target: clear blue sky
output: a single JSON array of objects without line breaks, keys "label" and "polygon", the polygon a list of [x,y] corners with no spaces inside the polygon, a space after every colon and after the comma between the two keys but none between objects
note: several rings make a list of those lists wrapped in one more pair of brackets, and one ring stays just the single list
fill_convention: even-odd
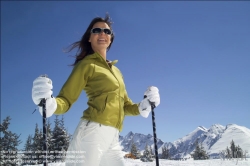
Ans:
[{"label": "clear blue sky", "polygon": [[[104,16],[108,11],[114,22],[113,28],[115,33],[115,39],[111,49],[108,53],[108,59],[113,60],[118,59],[117,67],[122,71],[129,96],[134,102],[140,102],[147,87],[153,85],[159,87],[161,98],[161,104],[155,109],[156,113],[157,137],[166,142],[171,142],[186,135],[200,125],[207,128],[216,123],[223,125],[233,123],[250,128],[250,9],[250,3],[233,1],[223,2],[170,1],[154,2],[149,1],[141,2],[103,2],[99,1],[91,2],[55,2],[42,1],[36,2],[1,1],[1,120],[9,115],[12,119],[10,129],[20,135],[23,142],[21,149],[29,134],[34,134],[35,124],[42,128],[42,118],[38,112],[32,114],[35,107],[31,97],[32,81],[41,74],[47,73],[52,80],[54,86],[53,90],[55,97],[73,69],[67,65],[73,64],[74,59],[67,54],[62,51],[72,43],[79,40],[92,19],[97,16]],[[124,128],[120,135],[124,136],[130,131],[145,134],[152,134],[151,114],[147,119],[140,116],[134,117],[127,117],[124,122]],[[64,114],[66,127],[72,135],[86,106],[87,100],[84,91],[68,113]],[[54,114],[49,120],[53,123]]]}]

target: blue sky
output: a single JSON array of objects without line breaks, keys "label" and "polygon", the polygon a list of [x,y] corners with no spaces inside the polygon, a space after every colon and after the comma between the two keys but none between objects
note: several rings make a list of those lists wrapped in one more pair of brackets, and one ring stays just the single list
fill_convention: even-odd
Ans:
[{"label": "blue sky", "polygon": [[[250,38],[250,3],[231,1],[226,2],[168,1],[153,2],[149,1],[125,2],[108,1],[82,2],[78,1],[72,2],[49,2],[45,1],[35,2],[1,1],[1,122],[8,114],[12,118],[10,129],[20,135],[23,142],[22,147],[29,134],[33,134],[36,122],[42,129],[42,118],[38,112],[31,114],[36,107],[31,98],[32,81],[38,76],[45,73],[52,79],[55,97],[71,72],[72,67],[68,66],[75,60],[71,57],[72,53],[67,54],[62,51],[72,43],[79,40],[93,18],[99,16],[103,17],[107,11],[111,16],[114,23],[115,40],[106,57],[110,60],[118,59],[117,67],[122,71],[129,96],[135,103],[140,102],[147,87],[153,85],[159,87],[161,98],[161,104],[156,109],[156,121],[157,137],[166,142],[171,142],[186,135],[200,125],[208,128],[213,124],[225,125],[233,123],[250,128]],[[151,116],[146,119],[138,115],[137,117],[126,117],[121,135],[125,136],[129,131],[145,134],[152,134],[152,127]],[[72,135],[86,106],[86,96],[84,92],[68,113],[64,114],[66,128]],[[53,123],[54,114],[49,120]]]}]

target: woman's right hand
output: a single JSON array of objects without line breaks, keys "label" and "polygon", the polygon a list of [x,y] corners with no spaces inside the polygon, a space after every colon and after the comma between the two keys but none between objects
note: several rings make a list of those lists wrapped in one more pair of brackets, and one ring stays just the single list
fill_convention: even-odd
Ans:
[{"label": "woman's right hand", "polygon": [[[53,88],[52,84],[52,80],[44,76],[40,76],[34,80],[33,83],[32,92],[32,96],[33,102],[37,105],[39,105],[42,99],[46,99],[46,117],[48,117],[52,116],[55,111],[56,111],[57,105],[55,98],[51,95],[53,94],[52,88]],[[41,106],[39,106],[39,111],[42,116],[42,114],[43,110]]]}]

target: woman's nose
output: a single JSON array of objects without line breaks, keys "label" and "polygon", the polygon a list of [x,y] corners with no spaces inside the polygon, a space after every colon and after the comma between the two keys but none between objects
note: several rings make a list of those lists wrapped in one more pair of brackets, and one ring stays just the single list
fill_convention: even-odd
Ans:
[{"label": "woman's nose", "polygon": [[105,34],[103,30],[98,34],[100,35],[104,35]]}]

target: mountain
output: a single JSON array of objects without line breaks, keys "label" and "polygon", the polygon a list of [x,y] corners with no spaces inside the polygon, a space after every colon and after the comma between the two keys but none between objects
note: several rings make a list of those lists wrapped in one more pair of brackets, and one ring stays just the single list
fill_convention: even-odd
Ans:
[{"label": "mountain", "polygon": [[[121,144],[122,148],[123,146],[123,151],[128,152],[129,152],[131,148],[131,144],[133,140],[134,142],[137,147],[139,151],[143,152],[145,148],[146,144],[148,144],[154,151],[154,140],[153,136],[149,134],[147,135],[136,133],[134,135],[134,133],[130,131],[125,137],[120,136],[119,140]],[[163,142],[163,141],[157,138],[157,146],[160,147],[162,146]]]},{"label": "mountain", "polygon": [[234,141],[236,146],[238,145],[245,151],[246,149],[249,153],[250,151],[250,129],[247,128],[243,126],[239,126],[235,124],[229,124],[221,135],[220,139],[207,151],[212,155],[213,155],[217,153],[222,150],[225,150],[225,147],[230,146],[230,142],[233,140]]},{"label": "mountain", "polygon": [[[234,124],[229,124],[225,126],[218,124],[214,124],[208,129],[202,126],[197,127],[197,128],[185,136],[173,142],[174,143],[168,142],[163,142],[158,137],[157,142],[159,155],[163,152],[161,150],[164,145],[169,149],[172,158],[180,158],[189,157],[195,148],[195,141],[198,140],[198,142],[202,144],[204,148],[208,153],[212,157],[218,157],[218,155],[221,150],[225,150],[228,145],[229,148],[231,140],[234,140],[235,144],[240,146],[244,150],[250,151],[250,129],[245,127]],[[138,133],[129,132],[125,137],[120,136],[120,142],[123,147],[123,151],[128,152],[130,151],[132,140],[133,140],[139,150],[143,153],[146,143],[154,150],[153,136],[149,134],[145,135]]]}]

